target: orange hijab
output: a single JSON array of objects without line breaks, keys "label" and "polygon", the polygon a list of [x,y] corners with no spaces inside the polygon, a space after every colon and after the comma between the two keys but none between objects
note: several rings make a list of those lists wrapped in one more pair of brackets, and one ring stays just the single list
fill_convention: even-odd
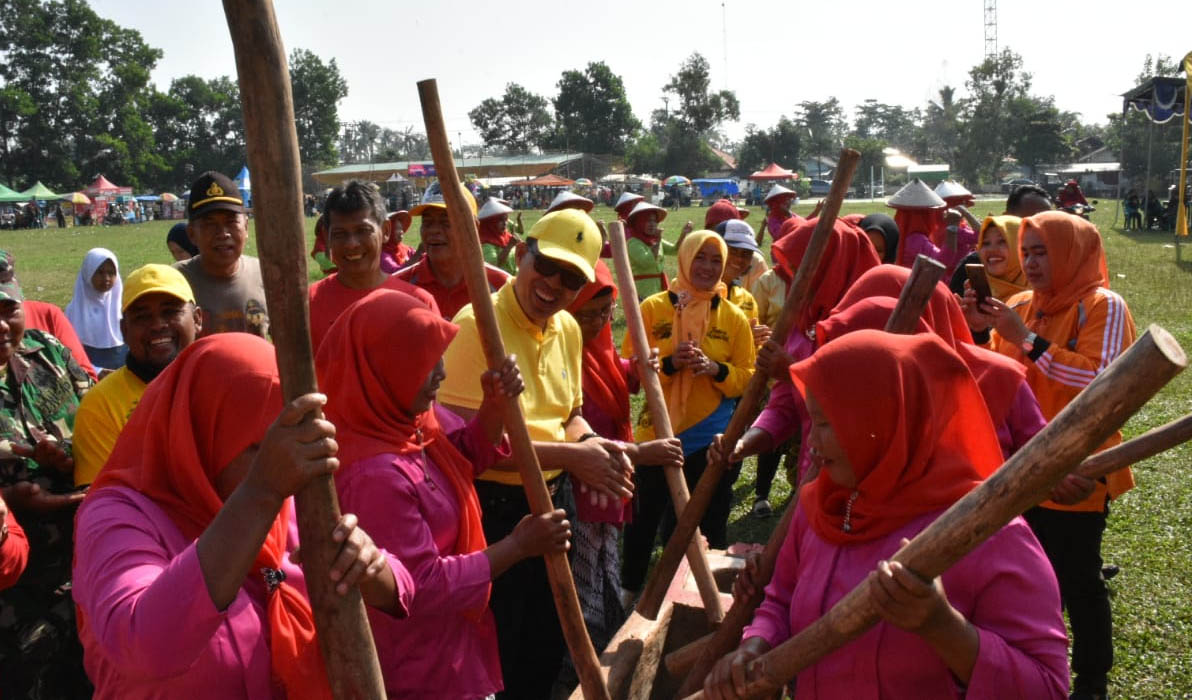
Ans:
[{"label": "orange hijab", "polygon": [[[681,342],[689,340],[700,346],[706,333],[713,297],[727,295],[727,286],[719,280],[713,289],[705,291],[697,290],[690,280],[690,267],[696,255],[706,246],[716,247],[722,257],[721,276],[724,262],[727,258],[727,246],[723,238],[712,231],[702,230],[690,233],[683,241],[678,250],[678,276],[670,291],[679,297],[673,315],[673,336],[675,347]],[[680,424],[694,379],[692,372],[688,367],[676,374],[668,400],[668,413],[673,425]]]},{"label": "orange hijab", "polygon": [[[473,486],[473,465],[447,440],[432,409],[417,415],[410,414],[411,405],[458,331],[458,326],[448,322],[410,296],[392,290],[378,289],[347,308],[330,328],[315,358],[320,386],[334,387],[325,409],[326,417],[336,425],[342,475],[362,460],[380,454],[425,453],[451,484],[460,508],[460,524],[454,554],[465,554],[486,548],[478,497]],[[394,346],[403,339],[410,341],[402,343],[400,355],[395,355]]]},{"label": "orange hijab", "polygon": [[[229,333],[207,336],[190,345],[149,386],[118,439],[109,460],[91,487],[91,494],[110,486],[122,486],[136,490],[156,502],[187,538],[197,539],[224,505],[213,484],[218,474],[239,454],[258,441],[282,409],[282,397],[274,350],[265,340],[251,334]],[[272,672],[291,698],[330,698],[330,690],[318,645],[309,601],[289,583],[283,582],[268,595],[267,608]],[[261,568],[279,569],[285,552],[290,510],[287,504],[278,514],[249,574],[256,577]]]},{"label": "orange hijab", "polygon": [[[799,392],[815,396],[853,467],[857,483],[855,490],[836,484],[825,469],[800,494],[800,501],[816,534],[837,546],[870,541],[889,535],[919,515],[947,508],[1000,466],[1002,456],[992,422],[966,365],[942,339],[932,334],[898,335],[863,329],[835,340],[791,368],[791,376]],[[850,532],[843,531],[844,515],[851,499]]]},{"label": "orange hijab", "polygon": [[[623,369],[612,338],[610,318],[594,338],[583,346],[583,393],[586,400],[592,400],[609,416],[615,419],[620,429],[617,436],[605,436],[629,442],[633,442],[630,414],[629,392]],[[569,313],[576,313],[603,290],[608,289],[611,300],[617,299],[617,290],[608,267],[598,260],[595,268],[596,280],[583,287],[568,309]]]},{"label": "orange hijab", "polygon": [[1045,292],[1035,290],[1031,295],[1025,322],[1028,328],[1051,341],[1062,345],[1074,336],[1079,319],[1079,302],[1099,288],[1109,286],[1107,264],[1100,234],[1093,224],[1082,218],[1058,211],[1047,211],[1022,220],[1019,233],[1021,241],[1030,229],[1038,232],[1046,248],[1051,269],[1051,289]]},{"label": "orange hijab", "polygon": [[[806,305],[796,327],[803,332],[811,331],[816,323],[826,317],[860,276],[880,263],[872,244],[862,230],[842,219],[837,219],[831,232],[823,257],[811,283],[812,296]],[[784,222],[779,239],[773,243],[771,252],[776,262],[792,279],[806,252],[818,219],[797,220],[793,218]]]},{"label": "orange hijab", "polygon": [[1006,240],[1008,251],[1006,261],[1007,270],[1003,277],[996,277],[990,274],[988,278],[993,296],[1003,302],[1013,295],[1030,289],[1020,263],[1019,238],[1020,218],[1008,215],[986,217],[979,232],[976,249],[980,250],[989,230],[993,228],[998,230]]}]

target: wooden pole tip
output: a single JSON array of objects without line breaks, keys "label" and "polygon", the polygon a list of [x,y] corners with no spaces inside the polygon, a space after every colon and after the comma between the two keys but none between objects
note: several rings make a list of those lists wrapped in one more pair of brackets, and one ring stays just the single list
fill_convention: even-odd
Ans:
[{"label": "wooden pole tip", "polygon": [[1150,324],[1147,329],[1146,334],[1150,335],[1155,345],[1172,364],[1181,368],[1186,367],[1187,359],[1184,351],[1172,334],[1157,324]]}]

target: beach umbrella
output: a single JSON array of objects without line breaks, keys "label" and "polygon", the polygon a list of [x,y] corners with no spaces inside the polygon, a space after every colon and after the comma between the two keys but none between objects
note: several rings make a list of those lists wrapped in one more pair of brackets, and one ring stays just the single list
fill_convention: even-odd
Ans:
[{"label": "beach umbrella", "polygon": [[161,196],[161,200],[164,202],[173,202],[178,200],[177,196],[171,193],[163,193]]},{"label": "beach umbrella", "polygon": [[91,199],[81,192],[74,192],[62,195],[61,199],[72,204],[87,205],[91,203]]},{"label": "beach umbrella", "polygon": [[593,184],[591,180],[587,178],[580,178],[575,181],[575,185],[578,186],[588,187]]},{"label": "beach umbrella", "polygon": [[685,186],[690,186],[691,182],[689,178],[679,175],[672,175],[665,180],[663,184],[668,187],[674,185]]}]

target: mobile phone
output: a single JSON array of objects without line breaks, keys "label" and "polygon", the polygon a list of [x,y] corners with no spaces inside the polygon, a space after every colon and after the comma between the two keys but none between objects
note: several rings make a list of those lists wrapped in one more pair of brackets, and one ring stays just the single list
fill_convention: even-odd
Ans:
[{"label": "mobile phone", "polygon": [[987,299],[992,296],[991,290],[985,269],[982,264],[966,264],[965,267],[967,276],[973,289],[977,295],[979,304],[986,303]]}]

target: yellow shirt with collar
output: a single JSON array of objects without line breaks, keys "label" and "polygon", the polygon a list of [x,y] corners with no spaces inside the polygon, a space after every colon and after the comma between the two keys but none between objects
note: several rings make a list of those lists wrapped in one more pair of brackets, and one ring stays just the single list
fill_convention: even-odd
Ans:
[{"label": "yellow shirt with collar", "polygon": [[739,308],[745,315],[748,320],[755,321],[759,319],[758,305],[754,297],[750,291],[740,284],[733,282],[727,288],[727,299]]},{"label": "yellow shirt with collar", "polygon": [[[519,398],[531,440],[549,442],[566,442],[565,425],[572,413],[582,406],[582,336],[578,324],[570,314],[562,311],[551,317],[543,328],[531,321],[520,307],[511,280],[492,295],[497,320],[507,354],[514,354],[526,388]],[[452,321],[461,328],[444,355],[446,377],[438,391],[438,402],[477,410],[484,399],[479,377],[488,369],[471,304],[461,309]],[[520,472],[490,469],[479,475],[479,479],[513,485],[521,484]],[[544,479],[550,480],[561,474],[562,470],[543,468]]]},{"label": "yellow shirt with collar", "polygon": [[756,280],[750,288],[750,292],[753,296],[758,308],[758,319],[764,325],[773,328],[777,321],[785,302],[787,291],[786,282],[779,277],[776,268],[767,271]]},{"label": "yellow shirt with collar", "polygon": [[122,430],[147,387],[145,383],[125,366],[106,376],[87,393],[79,404],[75,418],[73,440],[74,478],[77,487],[92,483],[110,455]]},{"label": "yellow shirt with collar", "polygon": [[[699,347],[708,358],[724,365],[728,371],[721,382],[706,374],[696,377],[689,394],[682,420],[672,428],[676,435],[712,414],[725,398],[737,398],[743,393],[754,371],[756,357],[751,327],[744,313],[735,305],[716,296],[713,302],[707,329]],[[665,371],[666,361],[675,351],[675,341],[672,335],[675,297],[671,292],[662,292],[646,298],[641,304],[643,321],[650,345],[659,349],[659,357],[663,360],[664,370],[659,376],[664,393],[669,393],[674,378]],[[640,442],[654,439],[654,431],[649,419],[649,411],[642,410],[635,428],[635,439]],[[628,357],[634,354],[631,338],[626,334],[621,355]]]}]

